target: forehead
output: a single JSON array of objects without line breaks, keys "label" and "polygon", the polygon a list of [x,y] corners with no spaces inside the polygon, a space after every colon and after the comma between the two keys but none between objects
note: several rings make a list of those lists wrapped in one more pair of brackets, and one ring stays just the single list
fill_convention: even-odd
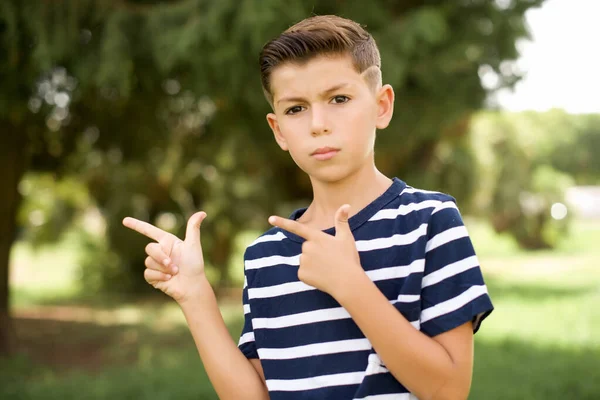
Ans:
[{"label": "forehead", "polygon": [[300,93],[319,93],[335,85],[342,83],[347,83],[351,85],[358,85],[365,84],[363,77],[356,69],[353,64],[350,56],[319,56],[301,64],[288,62],[275,68],[271,75],[271,88],[275,102],[279,98]]}]

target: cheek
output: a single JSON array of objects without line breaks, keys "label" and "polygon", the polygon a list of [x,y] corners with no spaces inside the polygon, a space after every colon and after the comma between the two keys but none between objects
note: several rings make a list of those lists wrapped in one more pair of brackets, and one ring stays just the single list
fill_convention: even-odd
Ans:
[{"label": "cheek", "polygon": [[298,117],[297,119],[289,120],[285,123],[280,125],[280,130],[285,142],[286,151],[288,151],[293,160],[298,164],[302,163],[302,155],[306,150],[306,140],[303,140],[303,130],[302,123]]},{"label": "cheek", "polygon": [[[347,144],[352,144],[354,148],[364,147],[365,143],[370,145],[374,142],[374,137],[376,118],[370,114],[358,110],[355,112],[351,113],[344,120],[342,125],[347,127],[348,135],[344,135]],[[352,136],[352,141],[348,140]]]},{"label": "cheek", "polygon": [[299,115],[292,118],[287,118],[285,122],[280,125],[281,132],[288,142],[296,144],[296,145],[304,143],[307,135],[310,131],[311,127],[311,122],[308,113],[303,113],[303,115]]},{"label": "cheek", "polygon": [[342,122],[357,129],[355,130],[361,129],[363,130],[370,126],[374,127],[377,119],[377,112],[371,103],[366,101],[355,101],[343,115],[344,121]]}]

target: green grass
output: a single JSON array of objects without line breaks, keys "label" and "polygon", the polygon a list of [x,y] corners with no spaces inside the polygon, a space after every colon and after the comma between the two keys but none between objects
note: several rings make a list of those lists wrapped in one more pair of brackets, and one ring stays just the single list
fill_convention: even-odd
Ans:
[{"label": "green grass", "polygon": [[[214,399],[218,399],[205,373],[182,314],[174,302],[152,301],[133,306],[125,306],[118,308],[88,310],[82,314],[77,306],[53,308],[39,315],[18,312],[15,322],[22,350],[17,356],[8,360],[0,360],[0,399]],[[238,305],[223,304],[221,310],[232,336],[239,336],[242,321]]]},{"label": "green grass", "polygon": [[527,253],[517,249],[509,237],[495,237],[488,227],[475,224],[469,228],[479,256],[495,310],[483,324],[476,338],[476,356],[471,399],[501,400],[512,399],[600,399],[600,277],[600,224],[578,222],[570,236],[564,239],[556,250]]},{"label": "green grass", "polygon": [[[116,325],[108,327],[94,324],[59,327],[67,333],[78,333],[77,341],[85,347],[102,343],[101,338],[110,339],[108,346],[104,343],[104,359],[110,359],[109,366],[93,361],[99,358],[96,347],[81,353],[79,357],[88,357],[87,361],[74,360],[81,367],[73,368],[65,365],[43,366],[24,355],[0,365],[3,371],[0,375],[0,398],[5,399],[181,399],[217,399],[195,350],[192,341],[184,327],[168,332],[159,333],[142,325]],[[71,351],[77,351],[76,345],[70,344]],[[99,337],[91,334],[93,330]]]},{"label": "green grass", "polygon": [[[34,259],[25,246],[16,250],[15,262],[27,271],[36,271],[31,264],[53,259],[30,280],[24,279],[16,287],[18,330],[23,343],[21,354],[13,359],[0,362],[0,399],[217,399],[204,372],[181,313],[173,303],[156,300],[116,306],[114,300],[105,307],[82,308],[66,303],[57,308],[43,307],[33,316],[31,310],[57,292],[66,299],[73,287],[73,268],[65,252],[55,249]],[[566,399],[589,400],[600,398],[600,247],[600,223],[577,223],[570,237],[563,241],[557,250],[528,253],[518,250],[510,238],[496,235],[484,224],[468,220],[468,226],[478,253],[495,309],[476,336],[475,369],[470,399],[483,400],[551,400]],[[223,304],[222,309],[233,336],[237,336],[242,328],[239,304]]]}]

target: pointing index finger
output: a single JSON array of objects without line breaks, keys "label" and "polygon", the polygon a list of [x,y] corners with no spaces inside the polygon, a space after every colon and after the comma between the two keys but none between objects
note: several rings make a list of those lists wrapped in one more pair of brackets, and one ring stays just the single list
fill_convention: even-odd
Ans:
[{"label": "pointing index finger", "polygon": [[158,242],[165,237],[168,233],[146,222],[130,217],[126,217],[123,221],[123,225],[141,234]]},{"label": "pointing index finger", "polygon": [[307,240],[315,239],[317,235],[321,231],[316,231],[296,221],[280,217],[272,216],[267,220],[273,225],[285,230],[293,233]]}]

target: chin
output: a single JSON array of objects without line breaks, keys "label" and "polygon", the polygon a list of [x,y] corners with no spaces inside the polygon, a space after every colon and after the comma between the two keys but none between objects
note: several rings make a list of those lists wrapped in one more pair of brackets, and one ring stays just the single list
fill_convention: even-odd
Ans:
[{"label": "chin", "polygon": [[347,178],[353,174],[352,170],[346,167],[338,166],[333,166],[325,168],[320,168],[315,171],[307,171],[308,175],[310,176],[311,180],[316,180],[324,183],[333,184],[342,181]]}]

